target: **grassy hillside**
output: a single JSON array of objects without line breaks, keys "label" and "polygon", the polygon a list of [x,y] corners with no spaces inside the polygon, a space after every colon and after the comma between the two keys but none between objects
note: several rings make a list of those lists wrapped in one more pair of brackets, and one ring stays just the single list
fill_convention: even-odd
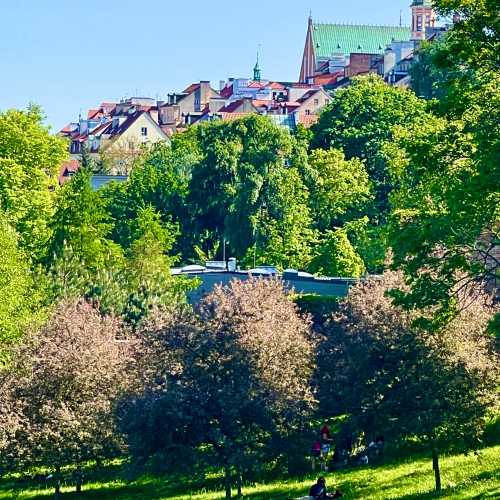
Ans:
[{"label": "grassy hillside", "polygon": [[[419,459],[374,467],[364,467],[326,475],[329,487],[338,486],[344,493],[346,499],[392,499],[407,500],[433,498],[433,474],[430,459]],[[442,459],[443,493],[440,498],[461,499],[477,499],[500,498],[500,446],[484,449],[479,456],[450,456]],[[174,500],[217,500],[225,498],[223,492],[210,491],[215,484],[206,483],[207,491],[203,491],[202,486],[192,484],[181,487],[165,478],[145,477],[128,484],[125,480],[106,480],[86,485],[80,498],[91,499],[109,499],[126,500],[130,499],[157,500],[167,499]],[[245,498],[255,500],[284,500],[305,495],[315,476],[297,480],[279,481],[268,484],[260,484],[244,489]],[[49,499],[52,495],[52,490],[22,487],[15,479],[6,477],[0,481],[0,499]],[[64,498],[76,498],[75,493],[64,494]]]}]

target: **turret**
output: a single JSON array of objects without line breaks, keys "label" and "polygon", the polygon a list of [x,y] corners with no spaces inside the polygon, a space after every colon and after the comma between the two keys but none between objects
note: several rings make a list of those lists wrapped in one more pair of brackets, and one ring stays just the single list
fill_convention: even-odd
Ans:
[{"label": "turret", "polygon": [[432,0],[414,0],[411,5],[412,13],[412,40],[418,41],[419,40],[425,40],[427,28],[434,27],[436,20],[436,15],[432,5]]}]

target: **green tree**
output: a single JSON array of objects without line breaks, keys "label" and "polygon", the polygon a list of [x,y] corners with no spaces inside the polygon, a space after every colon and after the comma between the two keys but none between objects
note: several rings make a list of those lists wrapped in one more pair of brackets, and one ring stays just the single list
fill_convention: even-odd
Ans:
[{"label": "green tree", "polygon": [[[171,221],[184,229],[188,217],[186,209],[186,201],[192,164],[198,156],[196,142],[193,138],[193,133],[189,131],[185,134],[179,134],[174,137],[171,145],[160,143],[156,144],[149,150],[144,152],[136,161],[128,179],[125,183],[112,183],[104,189],[102,195],[106,201],[106,207],[113,223],[111,238],[125,248],[129,247],[133,238],[129,221],[137,218],[140,210],[148,206],[152,207],[161,214],[161,218],[164,223]],[[181,241],[178,246],[182,247]]]},{"label": "green tree", "polygon": [[149,311],[155,308],[162,308],[175,306],[186,302],[186,292],[197,287],[197,281],[181,277],[173,277],[170,270],[176,259],[168,255],[172,250],[178,230],[174,224],[163,224],[160,214],[150,207],[139,210],[137,219],[130,221],[132,242],[126,253],[125,276],[126,283],[124,287],[129,293],[123,314],[128,322],[135,324],[148,315]]},{"label": "green tree", "polygon": [[63,258],[64,250],[70,247],[75,255],[79,257],[87,268],[93,271],[103,267],[109,253],[120,254],[120,248],[108,239],[111,228],[110,220],[105,208],[103,200],[99,192],[93,190],[91,186],[91,171],[81,167],[72,180],[63,187],[58,193],[56,211],[50,224],[52,231],[52,235],[48,243],[48,252],[47,263],[53,262],[56,258]]},{"label": "green tree", "polygon": [[29,324],[34,322],[40,308],[40,298],[35,288],[32,273],[26,255],[18,246],[18,236],[15,231],[7,222],[1,213],[0,216],[0,294],[1,298],[0,303],[0,366],[6,363],[9,346],[20,338],[24,333]]},{"label": "green tree", "polygon": [[434,0],[433,4],[440,14],[444,16],[458,15],[460,21],[454,25],[447,38],[447,43],[450,49],[449,53],[455,62],[466,66],[489,71],[497,72],[500,65],[500,20],[498,14],[498,2],[494,0],[480,0],[476,1],[466,0]]},{"label": "green tree", "polygon": [[438,325],[450,319],[457,311],[461,295],[470,293],[486,284],[490,291],[498,289],[499,266],[498,258],[500,218],[500,167],[500,76],[498,72],[499,24],[497,1],[437,0],[433,3],[442,15],[460,14],[460,21],[454,24],[443,39],[428,55],[434,71],[445,76],[435,85],[440,100],[436,108],[442,116],[428,120],[420,126],[396,127],[394,143],[385,147],[393,178],[400,186],[391,199],[394,208],[389,238],[394,250],[394,266],[402,266],[411,285],[411,290],[397,298],[409,307],[436,304],[441,307],[433,322]]},{"label": "green tree", "polygon": [[284,196],[274,197],[274,193],[279,193],[279,186],[273,184],[286,181],[287,173],[299,183],[297,190],[301,191],[303,184],[294,161],[299,145],[289,133],[273,124],[267,117],[255,115],[232,122],[211,123],[197,128],[199,149],[202,153],[201,160],[194,165],[189,194],[189,208],[193,223],[192,235],[195,243],[204,240],[205,250],[213,248],[224,239],[235,256],[241,258],[255,242],[256,226],[263,211],[267,211],[268,216],[276,221],[271,225],[279,225],[279,217],[287,210],[282,204]]},{"label": "green tree", "polygon": [[318,122],[312,128],[314,135],[311,145],[313,149],[328,149],[333,148],[342,150],[348,161],[355,157],[365,160],[365,166],[374,189],[375,204],[368,214],[373,222],[384,222],[388,209],[388,195],[392,188],[392,184],[381,149],[383,143],[391,139],[393,126],[397,124],[404,126],[420,121],[427,116],[428,103],[415,95],[412,91],[387,85],[380,77],[371,75],[366,77],[355,77],[350,86],[335,93],[332,101],[322,113]]},{"label": "green tree", "polygon": [[[499,276],[499,269],[497,253],[499,238],[500,222],[500,172],[497,161],[488,158],[487,145],[479,141],[478,134],[471,134],[467,125],[463,121],[435,118],[424,125],[413,128],[398,128],[395,132],[395,141],[387,149],[392,171],[400,186],[391,197],[393,208],[389,233],[389,238],[394,254],[394,267],[402,267],[412,288],[407,292],[399,294],[399,300],[409,307],[439,305],[440,313],[435,315],[435,325],[449,319],[460,303],[460,296],[484,285],[495,287]],[[490,97],[500,102],[499,93]]]},{"label": "green tree", "polygon": [[336,229],[325,232],[319,246],[317,255],[313,259],[309,267],[310,271],[324,276],[343,277],[359,277],[363,275],[365,271],[365,266],[363,261],[354,249],[349,240],[344,229]]},{"label": "green tree", "polygon": [[443,98],[445,94],[449,92],[450,78],[452,71],[450,67],[439,67],[435,62],[442,61],[447,57],[448,46],[444,40],[437,40],[430,42],[423,42],[415,52],[415,61],[411,66],[409,71],[411,78],[411,86],[417,96],[427,99],[439,99]]},{"label": "green tree", "polygon": [[313,255],[313,247],[316,241],[316,233],[312,228],[312,219],[308,203],[308,193],[297,170],[290,167],[290,169],[281,169],[271,174],[273,178],[269,179],[268,196],[270,204],[263,205],[258,213],[252,217],[250,222],[254,228],[254,244],[248,249],[243,262],[248,266],[267,264],[274,265],[281,269],[291,268],[298,269],[306,269]]},{"label": "green tree", "polygon": [[308,174],[305,180],[310,193],[311,205],[316,228],[323,230],[342,225],[345,220],[350,220],[361,211],[372,198],[371,185],[368,175],[362,161],[356,158],[347,161],[342,151],[332,149],[328,150],[316,149],[311,152],[308,161]]},{"label": "green tree", "polygon": [[11,110],[0,113],[0,208],[19,234],[19,245],[31,257],[38,259],[45,255],[46,244],[50,236],[49,222],[53,213],[54,191],[57,186],[57,178],[62,162],[67,157],[67,146],[64,140],[50,134],[49,129],[42,124],[43,117],[39,107],[32,106],[26,111]]}]

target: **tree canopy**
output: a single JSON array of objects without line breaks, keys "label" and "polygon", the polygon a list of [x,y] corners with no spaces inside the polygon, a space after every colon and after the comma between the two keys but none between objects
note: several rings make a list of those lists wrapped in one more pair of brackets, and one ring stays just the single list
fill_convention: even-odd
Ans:
[{"label": "tree canopy", "polygon": [[215,464],[225,470],[226,498],[231,498],[232,478],[258,466],[261,460],[281,454],[284,448],[276,443],[284,442],[311,410],[314,402],[309,383],[312,372],[313,347],[306,322],[298,315],[294,305],[285,294],[280,283],[272,280],[251,280],[246,282],[234,281],[226,288],[219,287],[203,301],[197,312],[152,319],[139,334],[144,343],[143,365],[147,382],[143,394],[123,404],[122,426],[128,437],[132,452],[137,459],[159,454],[170,468],[178,466],[180,456],[187,463]]},{"label": "tree canopy", "polygon": [[41,111],[37,106],[31,106],[27,111],[12,110],[0,112],[0,208],[19,234],[19,243],[29,256],[38,259],[45,255],[47,242],[50,236],[49,222],[53,213],[54,191],[57,186],[57,178],[62,162],[67,156],[65,141],[51,134],[48,128],[42,124],[43,118]]}]

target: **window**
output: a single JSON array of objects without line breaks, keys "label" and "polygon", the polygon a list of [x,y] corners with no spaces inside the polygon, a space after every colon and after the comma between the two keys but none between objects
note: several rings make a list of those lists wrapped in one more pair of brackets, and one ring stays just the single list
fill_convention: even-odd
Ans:
[{"label": "window", "polygon": [[305,110],[305,115],[310,115],[311,113],[312,112],[308,109]]},{"label": "window", "polygon": [[147,127],[142,127],[141,130],[141,134],[143,137],[147,137],[148,133],[148,131]]},{"label": "window", "polygon": [[417,30],[418,32],[422,31],[423,25],[422,27],[422,22],[423,20],[422,15],[418,15],[417,18]]},{"label": "window", "polygon": [[314,105],[317,105],[315,106],[319,105],[319,99],[314,99]]},{"label": "window", "polygon": [[430,27],[431,25],[431,17],[428,13],[426,16],[426,27]]}]

